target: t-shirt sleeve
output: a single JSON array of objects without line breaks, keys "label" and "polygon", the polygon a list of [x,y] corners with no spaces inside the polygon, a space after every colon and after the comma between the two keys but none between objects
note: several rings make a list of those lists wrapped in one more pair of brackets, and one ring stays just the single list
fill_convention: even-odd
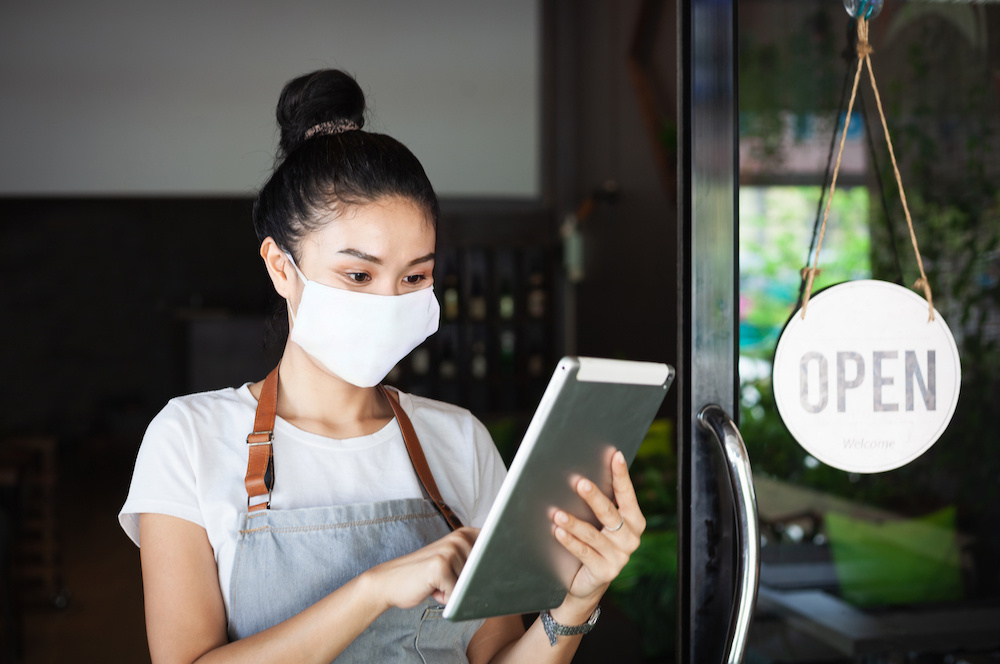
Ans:
[{"label": "t-shirt sleeve", "polygon": [[493,440],[486,427],[477,419],[473,417],[473,439],[475,459],[477,469],[474,511],[471,516],[469,526],[481,528],[506,476],[506,468]]},{"label": "t-shirt sleeve", "polygon": [[173,400],[153,419],[146,431],[139,449],[127,498],[119,514],[120,525],[136,545],[140,545],[139,528],[139,513],[156,513],[178,517],[205,527],[198,501],[196,477],[191,452],[194,443],[192,426],[182,406]]}]

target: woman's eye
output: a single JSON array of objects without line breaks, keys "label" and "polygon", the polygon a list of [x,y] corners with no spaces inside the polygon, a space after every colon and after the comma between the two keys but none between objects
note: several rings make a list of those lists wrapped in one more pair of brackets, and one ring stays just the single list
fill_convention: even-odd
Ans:
[{"label": "woman's eye", "polygon": [[404,278],[404,280],[407,284],[414,285],[418,284],[425,280],[427,276],[420,274],[416,275],[410,275]]},{"label": "woman's eye", "polygon": [[370,276],[366,273],[362,272],[354,272],[346,274],[349,279],[357,283],[364,283],[370,280]]}]

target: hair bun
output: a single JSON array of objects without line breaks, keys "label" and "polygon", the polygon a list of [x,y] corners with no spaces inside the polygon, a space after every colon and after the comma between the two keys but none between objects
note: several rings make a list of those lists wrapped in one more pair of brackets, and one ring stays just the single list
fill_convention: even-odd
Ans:
[{"label": "hair bun", "polygon": [[318,125],[325,123],[361,128],[364,124],[365,99],[361,88],[353,77],[340,70],[326,69],[317,71],[295,78],[286,84],[279,98],[276,115],[280,129],[279,156],[285,157],[305,141],[307,132]]}]

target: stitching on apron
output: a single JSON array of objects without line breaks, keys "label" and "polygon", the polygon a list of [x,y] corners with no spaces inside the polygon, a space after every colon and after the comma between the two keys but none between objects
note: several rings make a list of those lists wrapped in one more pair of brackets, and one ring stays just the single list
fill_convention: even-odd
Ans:
[{"label": "stitching on apron", "polygon": [[[230,601],[231,605],[227,622],[227,636],[235,631],[236,622],[237,596],[238,581],[242,564],[242,554],[246,539],[241,537],[239,541],[239,547],[234,560],[234,566],[233,575],[230,584],[231,592]],[[249,512],[248,514],[245,523],[249,521]]]},{"label": "stitching on apron", "polygon": [[240,534],[248,534],[260,532],[274,532],[278,533],[301,532],[343,529],[358,526],[372,525],[418,519],[428,519],[440,516],[437,512],[402,515],[365,520],[341,523],[310,526],[288,527],[278,527],[264,526],[257,528],[239,530]]}]

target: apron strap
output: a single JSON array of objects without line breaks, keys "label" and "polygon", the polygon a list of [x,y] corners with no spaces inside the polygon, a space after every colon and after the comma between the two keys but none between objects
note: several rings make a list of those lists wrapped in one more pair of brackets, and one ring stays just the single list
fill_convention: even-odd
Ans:
[{"label": "apron strap", "polygon": [[461,528],[463,524],[458,517],[444,501],[435,482],[416,433],[409,418],[394,395],[390,394],[382,384],[377,386],[379,391],[387,400],[394,413],[401,431],[412,464],[425,491],[453,530]]},{"label": "apron strap", "polygon": [[[248,435],[249,456],[245,484],[248,495],[248,511],[269,509],[274,480],[274,468],[272,443],[277,401],[278,366],[265,378],[255,414],[254,431]],[[434,480],[417,435],[408,416],[395,397],[381,385],[376,388],[390,405],[401,431],[404,442],[420,483],[431,500],[453,530],[462,527],[460,519],[444,501]],[[268,498],[266,502],[250,505],[250,500],[266,494]]]},{"label": "apron strap", "polygon": [[[274,480],[273,450],[272,445],[277,400],[278,370],[277,365],[269,374],[264,381],[256,410],[253,430],[247,437],[249,455],[245,485],[248,495],[248,511],[256,511],[262,509],[269,509]],[[265,494],[269,497],[267,501],[251,505],[250,500]]]}]

